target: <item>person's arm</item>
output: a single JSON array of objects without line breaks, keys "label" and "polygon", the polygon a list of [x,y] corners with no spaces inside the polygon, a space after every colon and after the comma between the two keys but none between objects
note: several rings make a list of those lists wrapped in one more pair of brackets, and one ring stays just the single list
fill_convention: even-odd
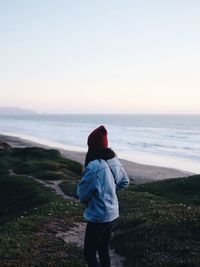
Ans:
[{"label": "person's arm", "polygon": [[118,191],[124,188],[127,188],[129,186],[130,182],[129,178],[127,174],[123,168],[123,166],[121,170],[122,175],[120,180],[117,184],[116,190]]},{"label": "person's arm", "polygon": [[95,171],[94,171],[87,167],[83,175],[82,179],[78,185],[77,190],[77,195],[79,198],[80,202],[86,204],[89,202],[96,190],[96,178]]}]

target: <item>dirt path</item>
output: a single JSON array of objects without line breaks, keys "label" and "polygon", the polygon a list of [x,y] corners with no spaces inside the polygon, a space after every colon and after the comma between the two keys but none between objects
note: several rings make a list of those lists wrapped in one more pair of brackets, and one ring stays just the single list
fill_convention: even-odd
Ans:
[{"label": "dirt path", "polygon": [[[83,250],[84,243],[84,239],[86,226],[86,222],[77,222],[69,231],[65,232],[59,231],[56,233],[56,237],[63,239],[65,243],[73,243],[82,248]],[[42,184],[46,187],[50,188],[54,190],[56,194],[64,198],[64,199],[78,202],[79,201],[75,198],[71,196],[65,194],[62,190],[59,185],[59,184],[64,181],[60,180],[41,180],[29,175],[30,176],[25,176],[28,177]],[[110,249],[111,265],[111,267],[123,267],[123,263],[124,259],[119,255],[115,253],[114,249]],[[15,175],[15,173],[11,170],[9,171],[10,175]]]},{"label": "dirt path", "polygon": [[44,180],[46,181],[39,179],[38,179],[32,176],[28,176],[28,177],[33,179],[38,182],[42,184],[46,187],[50,188],[54,190],[56,194],[62,197],[67,200],[70,200],[78,202],[78,200],[74,197],[67,195],[63,192],[59,185],[64,181],[62,180]]},{"label": "dirt path", "polygon": [[[85,222],[79,222],[75,224],[75,226],[68,231],[67,232],[63,232],[59,231],[56,235],[57,237],[61,238],[67,243],[75,243],[75,244],[83,249],[84,243],[84,238],[85,234],[86,224]],[[41,180],[34,177],[30,177],[47,187],[51,188],[59,195],[66,199],[74,201],[78,201],[76,198],[69,196],[64,193],[59,186],[59,184],[63,181],[61,180],[57,181]],[[123,259],[120,255],[116,254],[114,250],[110,248],[111,263],[111,267],[122,267],[123,265]]]},{"label": "dirt path", "polygon": [[[61,238],[67,243],[75,243],[75,244],[83,249],[84,243],[84,238],[86,226],[86,223],[84,222],[78,222],[80,223],[76,223],[74,227],[72,228],[67,232],[59,232],[55,235],[60,238]],[[112,267],[122,267],[124,259],[119,255],[115,253],[114,249],[111,249],[110,247],[111,266]]]}]

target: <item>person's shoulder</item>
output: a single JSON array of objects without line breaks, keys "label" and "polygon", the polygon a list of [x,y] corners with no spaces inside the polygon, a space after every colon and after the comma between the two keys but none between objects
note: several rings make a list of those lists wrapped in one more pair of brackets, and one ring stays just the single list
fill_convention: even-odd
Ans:
[{"label": "person's shoulder", "polygon": [[116,157],[113,158],[108,160],[108,163],[111,165],[116,165],[121,166],[121,164],[118,158]]},{"label": "person's shoulder", "polygon": [[90,162],[87,167],[88,168],[91,170],[96,171],[106,169],[110,166],[108,165],[121,165],[119,161],[116,157],[113,158],[108,160],[100,159],[96,159]]},{"label": "person's shoulder", "polygon": [[104,163],[103,164],[103,160],[97,159],[96,159],[92,161],[87,165],[87,169],[88,168],[92,170],[96,171],[102,168]]}]

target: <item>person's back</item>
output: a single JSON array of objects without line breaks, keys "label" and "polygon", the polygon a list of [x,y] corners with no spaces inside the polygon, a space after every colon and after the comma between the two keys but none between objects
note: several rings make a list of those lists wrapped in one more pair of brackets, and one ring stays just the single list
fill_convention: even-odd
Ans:
[{"label": "person's back", "polygon": [[85,210],[84,216],[86,220],[94,222],[108,222],[116,219],[119,215],[118,201],[116,191],[128,186],[129,182],[128,177],[118,159],[115,157],[108,160],[99,159],[91,161],[86,168],[85,172],[84,177],[79,185],[78,190],[78,194],[81,202],[88,204]]},{"label": "person's back", "polygon": [[[121,164],[112,150],[108,147],[107,132],[104,126],[100,126],[91,133],[88,138],[88,151],[86,155],[85,166],[86,167],[82,179],[77,188],[77,194],[81,202],[87,205],[86,206],[84,216],[87,221],[87,225],[85,237],[84,250],[84,255],[89,267],[110,267],[109,246],[109,242],[113,225],[119,216],[119,212],[118,201],[116,191],[126,187],[129,185],[129,179]],[[99,255],[100,265],[96,257],[97,250]]]}]

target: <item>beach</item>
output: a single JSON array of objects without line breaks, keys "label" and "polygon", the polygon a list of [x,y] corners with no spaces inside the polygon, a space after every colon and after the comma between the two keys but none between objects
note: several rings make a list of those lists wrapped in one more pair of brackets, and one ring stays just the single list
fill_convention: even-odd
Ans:
[{"label": "beach", "polygon": [[[126,171],[130,179],[133,183],[142,183],[172,178],[187,177],[193,174],[192,172],[189,172],[173,168],[162,167],[150,165],[142,164],[122,159],[120,159],[120,160]],[[38,147],[49,148],[54,148],[59,150],[64,157],[80,162],[82,164],[84,164],[85,154],[85,152],[68,150],[60,148],[54,147],[49,147],[45,145],[39,143],[33,142],[29,140],[11,136],[5,135],[0,134],[0,140],[1,142],[5,142],[12,146],[13,147],[21,147],[19,148],[38,146]]]}]

